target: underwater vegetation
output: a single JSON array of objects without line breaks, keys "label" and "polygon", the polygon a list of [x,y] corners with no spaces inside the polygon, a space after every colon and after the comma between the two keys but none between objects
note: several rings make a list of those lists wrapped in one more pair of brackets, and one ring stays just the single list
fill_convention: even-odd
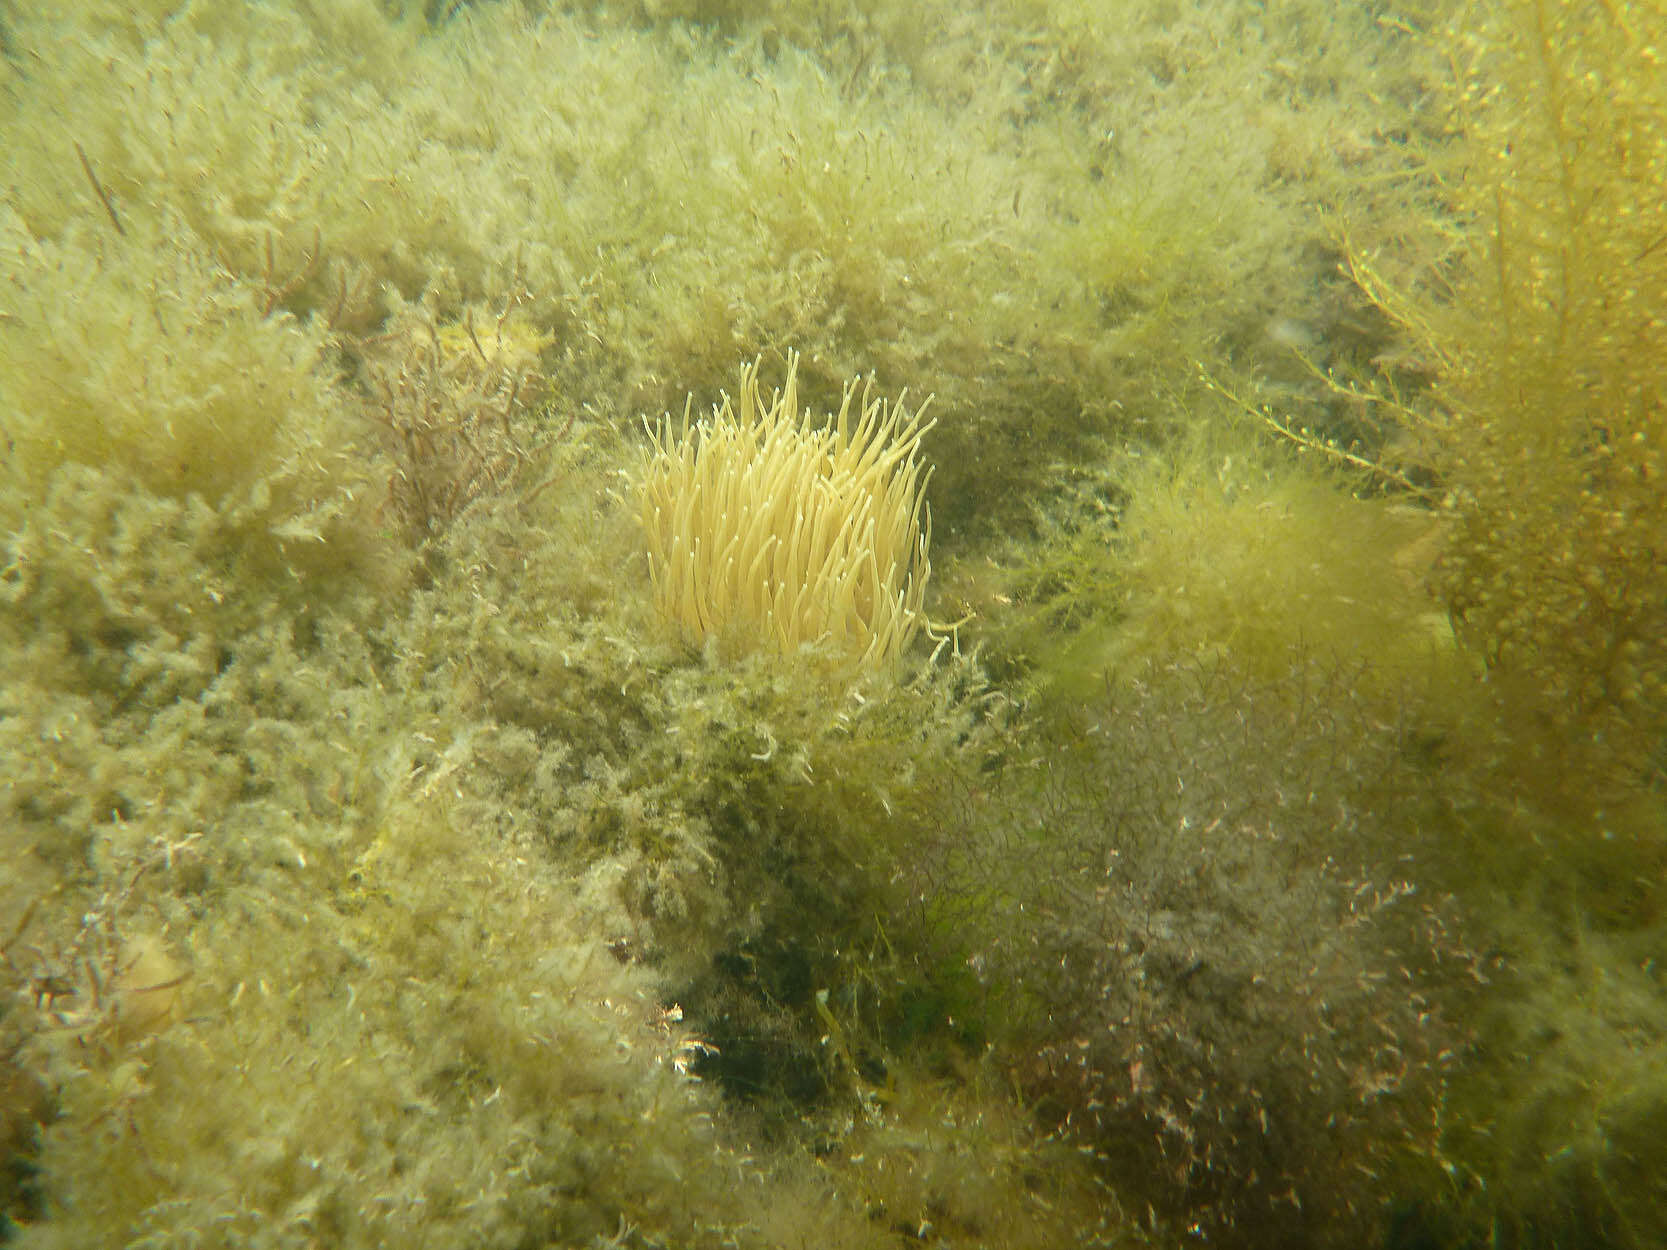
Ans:
[{"label": "underwater vegetation", "polygon": [[1667,581],[1667,421],[1662,374],[1667,224],[1656,188],[1667,173],[1667,102],[1659,62],[1663,15],[1658,6],[1583,7],[1527,3],[1505,5],[1462,40],[1456,115],[1473,139],[1453,211],[1471,227],[1460,265],[1407,286],[1390,283],[1362,256],[1362,280],[1405,329],[1410,351],[1433,380],[1425,400],[1400,412],[1412,459],[1429,466],[1447,493],[1455,527],[1434,579],[1465,649],[1483,664],[1498,728],[1478,757],[1485,788],[1519,795],[1513,817],[1476,805],[1464,816],[1478,865],[1509,902],[1496,921],[1512,964],[1487,1032],[1499,1061],[1479,1066],[1478,1085],[1457,1090],[1447,1165],[1496,1245],[1640,1245],[1659,1240],[1665,1196],[1653,1155],[1667,1125],[1658,1070],[1662,1058],[1663,856],[1667,832]]},{"label": "underwater vegetation", "polygon": [[1667,292],[1667,216],[1654,190],[1667,166],[1667,100],[1653,40],[1660,13],[1652,5],[1606,11],[1512,4],[1464,43],[1464,87],[1454,109],[1473,141],[1472,163],[1454,194],[1453,213],[1474,226],[1461,266],[1443,277],[1443,296],[1394,287],[1362,255],[1356,264],[1366,285],[1406,330],[1409,349],[1434,380],[1426,403],[1402,416],[1419,458],[1448,492],[1459,529],[1441,560],[1440,589],[1458,631],[1525,715],[1545,720],[1545,737],[1621,783],[1662,777],[1667,708],[1667,564],[1660,556],[1667,525],[1667,412],[1663,403],[1661,307]]},{"label": "underwater vegetation", "polygon": [[1421,782],[1408,762],[1407,724],[1379,722],[1371,699],[1353,690],[1358,675],[1293,650],[1286,674],[1254,678],[1213,657],[1150,666],[1103,689],[1049,735],[1045,760],[978,802],[978,822],[931,850],[934,893],[922,898],[923,924],[971,969],[991,1005],[992,1029],[1023,1058],[1014,1069],[1037,1114],[1090,1146],[1112,1174],[1140,1180],[1135,1196],[1201,1237],[1236,1245],[1370,1245],[1381,1231],[1381,1187],[1406,1153],[1431,1147],[1448,1082],[1472,1036],[1463,1012],[1474,1005],[1481,958],[1468,948],[1454,899],[1421,892],[1415,881]]},{"label": "underwater vegetation", "polygon": [[654,0],[623,3],[6,3],[0,10],[0,1241],[25,1247],[406,1245],[509,1247],[1656,1246],[1667,1214],[1657,1143],[1667,1138],[1667,568],[1665,12],[1657,5],[1416,0],[1406,5]]}]

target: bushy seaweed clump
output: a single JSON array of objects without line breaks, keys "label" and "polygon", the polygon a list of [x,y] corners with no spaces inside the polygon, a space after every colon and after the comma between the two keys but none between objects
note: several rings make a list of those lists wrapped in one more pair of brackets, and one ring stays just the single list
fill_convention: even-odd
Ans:
[{"label": "bushy seaweed clump", "polygon": [[571,429],[574,419],[540,411],[549,391],[540,356],[551,346],[551,336],[537,332],[515,306],[524,293],[514,291],[494,314],[470,304],[454,319],[442,322],[432,307],[401,305],[392,309],[381,334],[352,341],[380,443],[392,464],[384,517],[401,525],[407,540],[419,546],[438,538],[478,502],[534,483],[520,481],[526,473],[553,473],[551,450]]},{"label": "bushy seaweed clump", "polygon": [[[9,444],[0,499],[6,565],[0,570],[5,666],[3,731],[9,753],[6,794],[20,842],[71,875],[117,849],[127,857],[165,829],[169,839],[208,829],[251,778],[213,691],[226,670],[312,649],[356,619],[399,580],[405,562],[378,539],[374,516],[378,467],[354,403],[332,378],[325,331],[263,307],[259,289],[231,280],[188,233],[164,238],[93,221],[56,241],[33,236],[15,213],[0,208],[6,239],[0,273],[11,299],[0,342],[0,382]],[[166,747],[197,735],[217,739],[226,757],[206,768]]]},{"label": "bushy seaweed clump", "polygon": [[[373,472],[356,415],[331,376],[325,327],[297,322],[270,303],[260,285],[234,280],[215,260],[211,247],[176,221],[115,231],[108,221],[86,220],[56,239],[37,233],[9,206],[0,209],[1,275],[9,312],[0,345],[7,409],[4,514],[11,540],[10,585],[21,593],[56,529],[44,516],[91,511],[94,505],[66,501],[75,494],[120,498],[142,494],[171,505],[182,528],[211,527],[216,533],[204,555],[228,584],[240,576],[256,580],[287,567],[317,575],[362,572],[369,561]],[[195,593],[154,594],[155,608],[215,614],[212,585]],[[100,542],[80,533],[91,519],[65,515],[73,541]],[[135,595],[105,578],[107,596]]]},{"label": "bushy seaweed clump", "polygon": [[1190,659],[1125,675],[1062,723],[1041,767],[1013,773],[979,809],[976,832],[933,856],[923,920],[987,989],[992,1026],[1040,1114],[1095,1151],[1108,1177],[1132,1203],[1151,1202],[1173,1225],[1248,1245],[1365,1245],[1379,1233],[1401,1155],[1429,1148],[1449,1071],[1464,1047],[1452,992],[1472,975],[1448,902],[1420,894],[1404,851],[1415,841],[1403,740],[1349,691],[1356,674],[1292,650],[1289,671],[1267,685],[1218,660]]},{"label": "bushy seaweed clump", "polygon": [[1220,407],[1204,406],[1194,428],[1161,445],[1117,449],[1076,471],[1064,505],[1037,510],[1042,542],[1015,544],[983,568],[952,570],[954,601],[987,621],[998,662],[1020,669],[1042,695],[1070,703],[1121,665],[1202,656],[1228,661],[1248,677],[1274,686],[1287,675],[1292,647],[1362,667],[1363,690],[1390,707],[1412,691],[1462,698],[1471,669],[1458,655],[1442,608],[1424,584],[1449,523],[1416,502],[1363,496],[1361,476],[1332,472],[1264,444]]},{"label": "bushy seaweed clump", "polygon": [[1430,764],[1469,677],[1450,635],[1431,627],[1432,602],[1417,577],[1433,522],[1378,500],[1352,498],[1337,481],[1231,431],[1113,460],[1103,473],[1122,497],[1104,516],[1008,569],[1007,624],[994,641],[1037,685],[1042,750],[1032,768],[1012,766],[982,787],[960,832],[920,856],[920,918],[945,970],[960,962],[983,983],[990,1029],[1039,1107],[1095,1150],[1117,1191],[1152,1205],[1174,1223],[1249,1244],[1359,1245],[1378,1236],[1411,1159],[1428,1154],[1448,1081],[1467,1045],[1475,966],[1457,906],[1437,889],[1444,852]]},{"label": "bushy seaweed clump", "polygon": [[1667,1199],[1646,1161],[1667,1129],[1667,1091],[1659,1080],[1667,1003],[1658,965],[1663,946],[1667,713],[1667,426],[1667,318],[1667,217],[1656,189],[1667,174],[1667,93],[1658,59],[1667,26],[1658,10],[1513,1],[1470,11],[1446,36],[1461,72],[1455,112],[1466,141],[1452,208],[1471,225],[1456,263],[1421,286],[1389,281],[1371,253],[1356,257],[1356,274],[1405,330],[1410,353],[1434,381],[1422,405],[1401,406],[1414,459],[1444,489],[1454,525],[1435,578],[1460,640],[1486,669],[1491,736],[1453,742],[1455,832],[1469,848],[1474,906],[1497,931],[1508,969],[1489,1021],[1490,1054],[1455,1093],[1444,1162],[1455,1183],[1430,1218],[1457,1239],[1484,1228],[1494,1245],[1653,1245],[1667,1216]]},{"label": "bushy seaweed clump", "polygon": [[1667,213],[1656,190],[1667,173],[1667,94],[1659,64],[1660,15],[1525,2],[1500,5],[1450,36],[1463,58],[1458,114],[1470,156],[1452,208],[1474,226],[1450,290],[1405,290],[1386,285],[1365,255],[1356,258],[1360,277],[1402,325],[1436,383],[1427,410],[1406,414],[1424,461],[1448,493],[1459,526],[1442,564],[1441,589],[1461,636],[1487,663],[1490,679],[1534,726],[1523,757],[1574,751],[1585,766],[1622,785],[1661,780],[1667,715],[1667,528],[1667,372],[1662,309],[1667,303]]}]

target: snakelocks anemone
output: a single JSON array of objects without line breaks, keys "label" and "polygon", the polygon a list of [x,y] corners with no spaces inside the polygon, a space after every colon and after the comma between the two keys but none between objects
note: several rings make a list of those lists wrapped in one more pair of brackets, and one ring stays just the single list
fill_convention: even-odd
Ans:
[{"label": "snakelocks anemone", "polygon": [[822,643],[865,667],[894,663],[925,622],[922,602],[929,571],[930,518],[923,494],[930,475],[918,458],[920,440],[934,423],[923,420],[930,398],[910,413],[904,392],[893,405],[870,396],[871,383],[847,382],[838,415],[823,425],[797,407],[797,353],[789,353],[786,381],[767,404],[760,400],[757,362],[744,366],[737,405],[726,396],[710,415],[691,424],[689,403],[680,421],[667,418],[649,430],[653,448],[642,482],[640,502],[658,611],[693,643],[713,638],[742,649],[763,646],[790,654],[806,643]]}]

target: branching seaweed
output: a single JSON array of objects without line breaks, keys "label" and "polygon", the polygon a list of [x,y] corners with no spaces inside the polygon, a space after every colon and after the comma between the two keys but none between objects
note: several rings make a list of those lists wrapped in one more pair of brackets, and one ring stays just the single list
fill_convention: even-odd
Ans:
[{"label": "branching seaweed", "polygon": [[553,431],[528,420],[547,388],[538,356],[547,343],[516,316],[516,303],[510,300],[501,308],[484,334],[476,326],[474,310],[466,310],[460,321],[440,324],[430,311],[405,310],[385,333],[360,344],[363,373],[373,397],[373,411],[394,464],[387,507],[398,522],[418,544],[446,529],[485,495],[506,492],[525,470],[532,448],[543,441],[558,441],[570,430],[572,418]]}]

